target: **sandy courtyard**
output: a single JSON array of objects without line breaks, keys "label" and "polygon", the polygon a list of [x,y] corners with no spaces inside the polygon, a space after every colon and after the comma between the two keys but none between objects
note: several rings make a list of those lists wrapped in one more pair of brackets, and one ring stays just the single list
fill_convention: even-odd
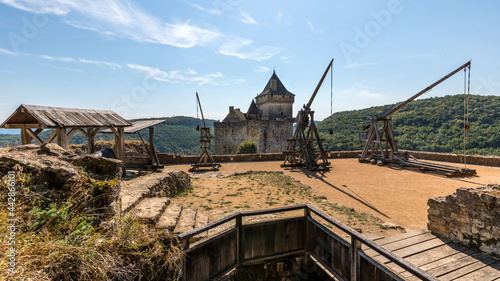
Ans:
[{"label": "sandy courtyard", "polygon": [[[426,228],[427,220],[427,200],[431,197],[452,194],[458,187],[474,187],[489,184],[500,183],[500,168],[472,165],[468,165],[468,168],[476,169],[477,175],[473,177],[461,178],[450,178],[442,176],[395,168],[381,167],[365,163],[359,163],[357,159],[331,159],[331,165],[332,169],[328,172],[313,172],[299,168],[281,168],[282,161],[264,162],[245,162],[223,163],[220,172],[224,175],[229,175],[237,172],[254,171],[281,171],[299,181],[311,187],[318,192],[326,196],[328,201],[352,207],[357,211],[372,214],[386,221],[390,221],[408,229],[417,229]],[[169,165],[168,168],[178,168],[187,172],[191,165]],[[460,166],[458,164],[450,163],[450,165]]]}]

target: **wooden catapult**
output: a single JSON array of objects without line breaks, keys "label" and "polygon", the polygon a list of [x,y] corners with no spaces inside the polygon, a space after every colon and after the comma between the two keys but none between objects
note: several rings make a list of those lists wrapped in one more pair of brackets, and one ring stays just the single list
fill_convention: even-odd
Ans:
[{"label": "wooden catapult", "polygon": [[326,69],[308,103],[299,111],[295,121],[296,121],[296,128],[292,139],[288,139],[287,150],[284,152],[285,156],[285,160],[281,167],[287,167],[294,166],[305,167],[313,171],[330,169],[326,153],[323,147],[321,139],[314,120],[314,111],[311,110],[311,105],[325,78],[329,70],[332,71],[332,66],[334,59],[332,59]]},{"label": "wooden catapult", "polygon": [[[469,61],[434,83],[403,102],[399,104],[384,114],[370,119],[370,124],[364,127],[359,133],[359,140],[365,143],[363,150],[359,158],[359,162],[368,162],[382,166],[388,164],[396,164],[402,167],[413,168],[423,171],[432,172],[449,176],[464,176],[477,174],[475,170],[421,161],[411,155],[407,152],[402,153],[398,151],[397,142],[390,124],[391,119],[389,116],[407,104],[449,78],[463,69],[465,71],[469,70],[469,78],[471,62]],[[470,127],[469,124],[464,124],[464,131]],[[378,122],[382,122],[382,130],[379,130]]]},{"label": "wooden catapult", "polygon": [[200,132],[200,147],[202,151],[198,162],[192,166],[189,170],[190,172],[199,171],[218,171],[221,165],[218,163],[216,163],[209,151],[211,148],[211,139],[214,138],[211,134],[210,129],[206,127],[206,125],[198,93],[196,93],[197,103],[197,109],[198,105],[201,113],[203,123],[203,127],[201,129],[198,125],[197,130],[201,131]]}]

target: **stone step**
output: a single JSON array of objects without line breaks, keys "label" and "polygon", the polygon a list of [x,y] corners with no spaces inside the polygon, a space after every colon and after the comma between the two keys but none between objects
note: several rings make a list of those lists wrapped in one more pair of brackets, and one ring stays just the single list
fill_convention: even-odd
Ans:
[{"label": "stone step", "polygon": [[180,203],[173,203],[168,206],[156,225],[156,227],[161,229],[165,229],[171,232],[174,230],[181,215],[182,210],[184,206]]},{"label": "stone step", "polygon": [[[209,217],[207,213],[200,211],[198,211],[196,215],[195,229],[209,223]],[[205,231],[193,237],[196,239],[206,238],[208,235],[208,231]]]},{"label": "stone step", "polygon": [[132,210],[138,218],[144,222],[153,224],[156,223],[165,210],[170,201],[170,199],[166,197],[156,197],[152,198],[145,198]]},{"label": "stone step", "polygon": [[165,169],[160,172],[155,172],[127,181],[122,182],[120,194],[121,210],[127,212],[139,204],[143,198],[150,197],[171,197],[176,194],[185,190],[186,189],[192,189],[188,174],[178,169]]},{"label": "stone step", "polygon": [[176,227],[175,226],[174,233],[181,233],[194,229],[196,220],[196,210],[193,208],[187,208],[182,210],[182,212]]}]

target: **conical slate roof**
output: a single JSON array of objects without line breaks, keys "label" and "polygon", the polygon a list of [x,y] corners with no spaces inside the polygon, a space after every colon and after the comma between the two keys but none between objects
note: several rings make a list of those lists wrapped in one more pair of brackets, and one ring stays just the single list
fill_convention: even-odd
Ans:
[{"label": "conical slate roof", "polygon": [[[266,85],[264,89],[258,96],[271,95],[290,95],[295,96],[295,95],[287,90],[278,77],[275,72],[274,70],[273,73],[271,77]],[[273,89],[272,84],[273,86],[273,80],[277,82],[275,82],[276,87]]]},{"label": "conical slate roof", "polygon": [[258,109],[256,104],[254,100],[252,99],[251,105],[249,107],[247,112],[247,116],[249,114],[256,114],[258,113]]}]

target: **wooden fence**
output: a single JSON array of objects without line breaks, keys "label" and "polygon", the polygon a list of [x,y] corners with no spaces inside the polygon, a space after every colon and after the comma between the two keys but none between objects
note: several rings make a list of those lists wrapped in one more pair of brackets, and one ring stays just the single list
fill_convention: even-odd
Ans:
[{"label": "wooden fence", "polygon": [[[203,226],[179,235],[185,255],[182,271],[184,280],[215,280],[237,267],[261,263],[289,256],[300,256],[311,257],[327,271],[340,280],[404,280],[364,253],[361,249],[362,243],[394,263],[422,280],[437,280],[437,279],[372,241],[365,236],[309,204],[294,206],[255,211],[238,212]],[[294,217],[250,224],[242,224],[243,217],[262,215],[296,210],[304,210],[304,216]],[[215,227],[234,221],[234,226],[217,235],[190,247],[190,238]],[[350,244],[318,221],[317,216],[350,236]]]}]

